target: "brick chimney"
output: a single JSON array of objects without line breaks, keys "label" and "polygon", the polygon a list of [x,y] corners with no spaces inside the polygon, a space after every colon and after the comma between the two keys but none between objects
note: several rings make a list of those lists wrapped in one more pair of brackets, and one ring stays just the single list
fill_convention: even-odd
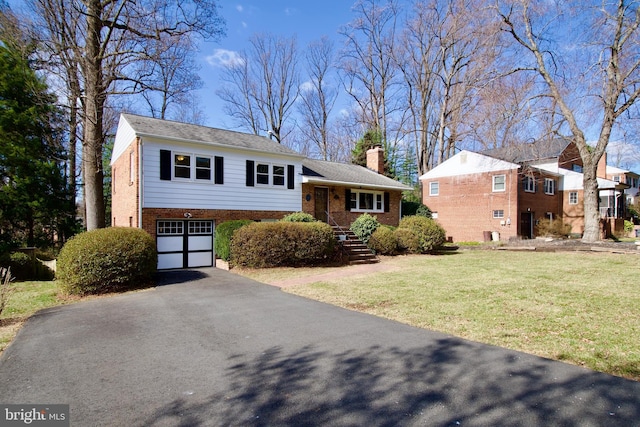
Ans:
[{"label": "brick chimney", "polygon": [[381,147],[377,146],[366,151],[367,159],[367,168],[368,168],[380,174],[384,174],[384,151]]},{"label": "brick chimney", "polygon": [[607,160],[607,153],[605,152],[600,159],[598,163],[597,170],[597,177],[602,178],[607,178],[606,170]]}]

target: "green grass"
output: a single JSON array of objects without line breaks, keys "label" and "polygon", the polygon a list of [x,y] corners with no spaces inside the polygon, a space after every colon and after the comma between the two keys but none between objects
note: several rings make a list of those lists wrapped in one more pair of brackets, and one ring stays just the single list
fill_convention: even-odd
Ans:
[{"label": "green grass", "polygon": [[360,277],[344,277],[333,280],[291,287],[285,290],[299,295],[388,318],[419,327],[440,331],[468,339],[522,351],[587,367],[596,370],[640,381],[640,302],[639,257],[635,255],[572,252],[558,253],[475,251],[464,251],[453,254],[437,256],[417,256],[389,258],[384,261],[397,264],[397,270]]},{"label": "green grass", "polygon": [[11,284],[15,289],[9,297],[8,302],[0,317],[0,352],[6,348],[14,337],[22,324],[26,319],[37,311],[44,308],[55,306],[65,303],[68,300],[59,297],[56,283],[52,281],[30,281],[26,282],[19,282]]}]

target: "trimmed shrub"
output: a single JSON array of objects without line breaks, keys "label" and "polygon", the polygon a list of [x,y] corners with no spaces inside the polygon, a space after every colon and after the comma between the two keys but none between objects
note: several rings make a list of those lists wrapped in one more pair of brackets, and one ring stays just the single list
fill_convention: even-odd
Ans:
[{"label": "trimmed shrub", "polygon": [[541,236],[558,237],[568,237],[571,232],[571,224],[565,224],[560,220],[540,220],[536,226],[537,235]]},{"label": "trimmed shrub", "polygon": [[215,242],[215,251],[216,255],[225,261],[229,261],[231,251],[230,249],[231,239],[235,231],[244,226],[255,222],[251,220],[230,220],[222,223],[216,227]]},{"label": "trimmed shrub", "polygon": [[418,242],[418,253],[427,253],[442,245],[445,241],[446,235],[444,230],[435,220],[420,216],[410,216],[402,219],[397,229],[406,229],[416,234]]},{"label": "trimmed shrub", "polygon": [[263,223],[253,223],[239,229],[235,232],[231,240],[231,261],[232,265],[256,268],[287,266],[296,266],[321,264],[331,260],[335,250],[336,241],[332,229],[328,224],[320,222],[305,223],[295,222],[265,222]]},{"label": "trimmed shrub", "polygon": [[367,213],[361,215],[351,224],[350,229],[363,243],[368,244],[369,240],[371,236],[380,226],[380,224],[376,217],[371,215]]},{"label": "trimmed shrub", "polygon": [[385,255],[395,255],[398,251],[398,241],[392,228],[387,226],[380,226],[371,236],[369,242],[369,246],[375,253]]},{"label": "trimmed shrub", "polygon": [[66,293],[81,295],[130,290],[151,285],[157,266],[157,252],[154,240],[149,234],[140,229],[135,228],[113,227],[81,233],[75,236],[64,245],[58,257],[56,278],[61,282],[61,289]]},{"label": "trimmed shrub", "polygon": [[302,212],[296,212],[287,215],[280,221],[289,222],[317,222],[317,219],[315,218],[310,214]]},{"label": "trimmed shrub", "polygon": [[407,228],[399,228],[394,231],[394,235],[396,239],[399,251],[407,253],[420,253],[420,240],[418,234],[414,230]]}]

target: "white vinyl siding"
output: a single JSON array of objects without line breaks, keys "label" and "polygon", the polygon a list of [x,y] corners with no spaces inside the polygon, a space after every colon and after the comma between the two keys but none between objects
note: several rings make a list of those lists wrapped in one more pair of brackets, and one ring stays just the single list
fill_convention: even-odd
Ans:
[{"label": "white vinyl siding", "polygon": [[[149,208],[221,209],[230,210],[302,211],[301,179],[300,175],[302,170],[301,159],[286,157],[282,158],[254,152],[247,152],[231,149],[199,147],[195,148],[186,144],[167,144],[154,141],[144,140],[143,170],[144,188],[141,207]],[[213,160],[216,155],[224,158],[224,184],[214,184],[212,180],[179,179],[170,181],[160,180],[160,149],[170,150],[174,153],[189,153],[193,156],[211,159],[211,177],[213,178],[214,170]],[[284,186],[269,186],[257,185],[253,187],[246,186],[246,160],[251,159],[257,164],[295,165],[295,186],[293,190],[287,188],[286,181]]]}]

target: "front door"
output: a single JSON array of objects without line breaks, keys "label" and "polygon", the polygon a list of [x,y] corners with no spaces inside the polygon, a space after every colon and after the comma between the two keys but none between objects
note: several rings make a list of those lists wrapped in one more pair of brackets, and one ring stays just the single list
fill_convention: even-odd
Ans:
[{"label": "front door", "polygon": [[521,236],[524,238],[533,239],[533,222],[534,212],[521,212],[520,226]]},{"label": "front door", "polygon": [[315,190],[315,202],[314,217],[318,220],[328,223],[328,188],[316,187]]}]

